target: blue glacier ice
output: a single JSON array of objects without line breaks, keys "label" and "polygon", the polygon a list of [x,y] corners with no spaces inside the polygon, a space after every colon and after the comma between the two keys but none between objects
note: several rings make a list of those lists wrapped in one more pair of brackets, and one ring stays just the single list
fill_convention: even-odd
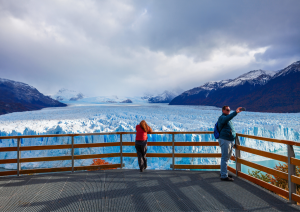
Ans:
[{"label": "blue glacier ice", "polygon": [[[0,136],[58,134],[105,132],[135,131],[135,126],[143,119],[147,121],[154,131],[212,131],[214,125],[221,113],[221,108],[205,106],[170,106],[166,104],[89,104],[74,104],[64,108],[46,108],[39,111],[19,112],[0,116]],[[300,113],[287,114],[242,112],[233,121],[237,132],[252,135],[296,141],[300,141],[300,125],[299,123]],[[286,154],[286,145],[282,144],[249,139],[239,138],[242,145],[270,152],[277,152],[280,154]],[[21,144],[25,146],[71,144],[71,137],[60,137],[58,138],[52,138],[22,139]],[[115,142],[119,141],[119,135],[103,135],[99,136],[85,136],[75,137],[75,143],[84,143]],[[43,157],[65,155],[71,155],[69,148],[64,150],[28,151],[22,152],[21,158],[36,157]],[[39,168],[71,166],[71,161],[54,161],[51,162],[22,163],[22,169],[33,168]],[[220,152],[220,147],[176,147],[175,151],[179,153],[203,153]],[[176,164],[218,164],[220,159],[212,158],[176,158]],[[186,135],[175,135],[175,141],[191,141],[195,142],[210,141],[215,141],[213,135],[204,135],[188,134]],[[119,147],[106,147],[104,148],[84,148],[75,150],[75,155],[86,154],[97,154],[115,152],[119,152]],[[170,169],[171,159],[167,158],[148,158],[149,169]],[[148,141],[172,141],[172,135],[154,135],[148,135]],[[171,152],[171,147],[156,147],[148,146],[148,153],[157,152],[166,153]],[[138,168],[137,158],[124,158],[125,168]],[[0,140],[0,147],[13,146],[17,146],[15,138],[14,139]],[[0,159],[16,158],[16,152],[0,152]],[[253,160],[265,160],[264,158],[243,152],[241,157]],[[92,160],[89,159],[85,160],[76,160],[75,165],[78,166],[91,164]],[[136,135],[124,135],[123,141],[130,141],[134,142]],[[7,169],[15,169],[17,164],[1,164],[0,167]],[[112,163],[119,163],[121,158],[105,158],[106,161]],[[123,152],[135,152],[134,147],[123,147]],[[295,149],[298,155],[299,150]]]}]

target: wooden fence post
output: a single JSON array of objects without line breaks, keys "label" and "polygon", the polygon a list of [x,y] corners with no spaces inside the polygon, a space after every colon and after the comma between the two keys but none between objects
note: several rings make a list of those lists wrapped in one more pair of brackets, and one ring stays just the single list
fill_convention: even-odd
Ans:
[{"label": "wooden fence post", "polygon": [[293,150],[293,145],[287,145],[288,155],[288,179],[289,195],[289,202],[293,204],[296,204],[296,201],[292,200],[292,194],[295,193],[296,195],[296,184],[292,182],[291,177],[291,176],[296,174],[295,165],[291,164],[291,157],[295,157],[294,148]]},{"label": "wooden fence post", "polygon": [[175,156],[174,158],[175,150],[175,136],[176,135],[172,134],[172,170],[174,170],[175,164]]},{"label": "wooden fence post", "polygon": [[74,173],[74,136],[71,136],[72,140],[72,147],[71,151],[72,159],[72,173]]},{"label": "wooden fence post", "polygon": [[122,146],[123,148],[122,141],[123,141],[122,136],[123,135],[121,132],[120,137],[120,157],[121,169],[123,169],[123,155],[122,152],[123,154]]},{"label": "wooden fence post", "polygon": [[20,163],[21,153],[20,148],[21,144],[21,140],[19,137],[17,140],[17,176],[20,176],[21,165]]},{"label": "wooden fence post", "polygon": [[237,159],[241,157],[240,154],[240,150],[237,149],[237,146],[240,145],[239,138],[240,137],[236,136],[235,143],[235,148],[236,146],[235,150],[235,154],[236,158],[235,156],[236,168],[236,176],[238,176],[238,172],[241,171],[241,165],[242,164],[238,163]]}]

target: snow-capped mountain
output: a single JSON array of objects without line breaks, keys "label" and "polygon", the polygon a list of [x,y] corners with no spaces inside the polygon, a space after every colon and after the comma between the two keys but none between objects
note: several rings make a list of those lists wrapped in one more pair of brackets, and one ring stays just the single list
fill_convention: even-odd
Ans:
[{"label": "snow-capped mountain", "polygon": [[238,86],[247,83],[254,85],[263,85],[270,80],[273,75],[274,77],[275,72],[269,72],[261,70],[253,70],[238,77],[232,80],[228,80],[228,82],[223,84],[218,88],[231,87]]},{"label": "snow-capped mountain", "polygon": [[298,62],[295,62],[289,66],[284,69],[281,70],[276,73],[273,78],[276,78],[282,76],[288,75],[288,74],[300,72],[300,61],[296,61]]},{"label": "snow-capped mountain", "polygon": [[246,105],[251,111],[270,112],[275,112],[284,113],[288,112],[293,113],[300,112],[300,60],[283,69],[278,72],[263,86],[253,92],[253,93],[246,95],[239,99],[239,104]]},{"label": "snow-capped mountain", "polygon": [[[234,79],[229,79],[225,80],[208,82],[203,85],[199,87],[194,88],[190,90],[186,91],[172,100],[170,104],[174,105],[178,104],[182,105],[183,104],[200,104],[204,103],[210,105],[212,101],[216,99],[222,102],[222,98],[228,98],[227,95],[224,95],[224,91],[229,92],[233,92],[237,87],[238,89],[237,93],[241,92],[248,93],[252,90],[267,83],[271,79],[274,74],[273,72],[269,72],[261,70],[253,70]],[[209,99],[212,98],[212,100]]]},{"label": "snow-capped mountain", "polygon": [[80,92],[78,92],[76,91],[63,88],[59,90],[56,94],[52,96],[52,98],[57,100],[58,101],[77,101],[86,97],[85,95]]},{"label": "snow-capped mountain", "polygon": [[176,88],[172,90],[165,90],[165,91],[161,93],[151,94],[144,94],[144,96],[140,98],[150,103],[169,103],[177,96],[183,92],[184,91],[180,88]]},{"label": "snow-capped mountain", "polygon": [[34,87],[24,83],[6,79],[0,79],[0,114],[4,114],[14,112],[34,110],[41,109],[47,107],[57,107],[66,106],[66,105],[55,100],[49,97],[42,94]]},{"label": "snow-capped mountain", "polygon": [[167,91],[167,90],[162,93],[158,95],[153,96],[148,98],[148,102],[151,103],[170,103],[179,93],[176,91]]},{"label": "snow-capped mountain", "polygon": [[277,72],[269,72],[261,70],[254,70],[240,76],[232,80],[226,80],[218,82],[211,82],[207,83],[202,86],[186,91],[172,100],[169,104],[176,105],[206,105],[222,107],[224,105],[229,105],[234,108],[240,106],[248,107],[246,108],[251,111],[270,112],[300,112],[300,60]]}]

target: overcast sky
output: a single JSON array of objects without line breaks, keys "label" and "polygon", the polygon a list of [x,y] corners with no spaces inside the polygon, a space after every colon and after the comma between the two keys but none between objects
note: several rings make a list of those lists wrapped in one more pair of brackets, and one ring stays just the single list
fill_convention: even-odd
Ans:
[{"label": "overcast sky", "polygon": [[251,70],[260,69],[274,71],[281,69],[294,62],[300,60],[300,0],[294,0],[238,0],[232,1],[188,0],[139,0],[133,1],[127,0],[0,0],[0,77],[28,83],[44,94],[55,94],[61,87],[80,91],[89,96],[108,95],[124,95],[131,96],[180,88],[184,90],[199,86],[206,82],[236,77]]}]

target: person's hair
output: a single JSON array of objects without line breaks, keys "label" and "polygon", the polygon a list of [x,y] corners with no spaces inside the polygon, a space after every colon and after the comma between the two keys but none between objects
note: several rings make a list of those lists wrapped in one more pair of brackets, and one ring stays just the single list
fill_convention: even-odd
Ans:
[{"label": "person's hair", "polygon": [[222,110],[224,110],[228,107],[230,107],[226,105],[222,107]]},{"label": "person's hair", "polygon": [[145,120],[142,120],[139,125],[140,125],[141,128],[146,132],[152,132],[152,130],[147,124]]}]

